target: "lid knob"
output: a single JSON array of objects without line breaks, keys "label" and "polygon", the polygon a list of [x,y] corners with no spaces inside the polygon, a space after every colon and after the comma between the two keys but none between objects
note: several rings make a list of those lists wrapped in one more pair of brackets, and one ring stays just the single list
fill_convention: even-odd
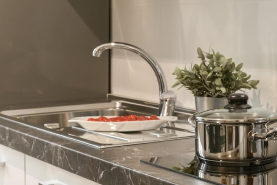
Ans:
[{"label": "lid knob", "polygon": [[223,108],[228,109],[250,109],[251,107],[251,106],[247,104],[248,96],[246,94],[240,93],[233,93],[228,96],[228,105],[227,105]]}]

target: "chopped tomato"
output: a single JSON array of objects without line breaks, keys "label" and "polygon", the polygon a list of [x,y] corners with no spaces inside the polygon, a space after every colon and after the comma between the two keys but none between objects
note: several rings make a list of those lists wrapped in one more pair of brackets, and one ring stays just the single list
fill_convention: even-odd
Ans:
[{"label": "chopped tomato", "polygon": [[109,119],[103,116],[102,116],[98,118],[98,121],[103,122],[107,122],[108,120]]},{"label": "chopped tomato", "polygon": [[[122,117],[116,117],[116,121],[121,122],[122,121],[126,121],[126,118]],[[127,119],[128,119],[128,118],[127,117]]]},{"label": "chopped tomato", "polygon": [[157,116],[153,115],[151,115],[150,118],[150,120],[159,120],[159,118]]},{"label": "chopped tomato", "polygon": [[144,116],[138,116],[137,120],[142,121],[144,121],[148,119]]},{"label": "chopped tomato", "polygon": [[100,117],[96,119],[92,118],[88,118],[87,121],[91,121],[108,122],[116,122],[133,121],[137,121],[154,120],[158,120],[160,119],[157,116],[153,115],[149,116],[151,117],[142,116],[130,115],[128,116],[119,116],[111,118],[107,118],[103,116],[100,116]]},{"label": "chopped tomato", "polygon": [[129,117],[125,120],[128,121],[137,121],[137,119],[130,117]]},{"label": "chopped tomato", "polygon": [[110,118],[109,117],[108,122],[116,122],[116,118]]},{"label": "chopped tomato", "polygon": [[137,116],[135,115],[129,115],[129,119],[130,118],[137,120]]}]

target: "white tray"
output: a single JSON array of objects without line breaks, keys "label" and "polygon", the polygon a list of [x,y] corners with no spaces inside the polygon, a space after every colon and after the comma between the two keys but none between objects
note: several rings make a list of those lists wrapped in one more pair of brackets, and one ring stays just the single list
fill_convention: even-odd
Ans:
[{"label": "white tray", "polygon": [[[76,117],[69,120],[68,122],[74,122],[79,124],[84,128],[88,130],[99,131],[120,132],[131,132],[136,131],[151,130],[159,128],[164,122],[169,121],[176,121],[178,118],[174,116],[157,117],[161,120],[154,120],[138,121],[134,121],[114,122],[105,122],[91,121],[87,121],[88,118],[92,118],[96,119],[100,116],[87,116],[85,117]],[[116,117],[118,116],[104,116],[107,118],[111,118]]]}]

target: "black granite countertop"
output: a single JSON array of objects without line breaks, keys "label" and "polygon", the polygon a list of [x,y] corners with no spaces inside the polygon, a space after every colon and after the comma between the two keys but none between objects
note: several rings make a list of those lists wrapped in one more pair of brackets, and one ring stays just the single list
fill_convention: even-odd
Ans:
[{"label": "black granite countertop", "polygon": [[33,128],[29,127],[18,122],[7,119],[8,117],[4,115],[0,115],[0,144],[16,150],[50,164],[101,184],[123,185],[124,184],[148,184],[154,185],[159,184],[163,185],[168,184],[183,184],[188,185],[195,184],[200,185],[209,184],[209,183],[184,175],[176,173],[140,162],[140,159],[145,157],[160,156],[164,156],[192,151],[194,150],[194,139],[186,139],[146,144],[137,145],[102,149],[98,149],[82,144]]}]

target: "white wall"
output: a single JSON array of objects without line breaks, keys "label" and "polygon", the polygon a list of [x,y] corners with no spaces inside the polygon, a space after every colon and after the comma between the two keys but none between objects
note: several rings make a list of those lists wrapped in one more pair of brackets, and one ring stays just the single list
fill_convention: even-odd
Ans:
[{"label": "white wall", "polygon": [[[198,46],[207,51],[212,43],[212,48],[220,52],[229,58],[232,57],[236,64],[244,62],[243,70],[252,75],[252,79],[259,79],[260,83],[256,91],[251,90],[247,92],[251,99],[250,103],[264,108],[277,109],[277,102],[276,98],[277,86],[276,82],[277,74],[277,0],[112,0],[112,41],[118,41],[130,43],[142,48],[153,56],[159,63],[164,71],[169,88],[175,81],[174,76],[170,74],[174,71],[175,66],[183,67],[192,63],[198,63],[201,61],[197,57],[196,50]],[[120,95],[154,101],[158,101],[158,87],[156,78],[149,65],[140,58],[132,53],[119,50],[113,50],[112,57],[112,93]],[[194,97],[189,91],[183,88],[179,90],[173,89],[177,94],[178,105],[186,107],[194,108]]]}]

